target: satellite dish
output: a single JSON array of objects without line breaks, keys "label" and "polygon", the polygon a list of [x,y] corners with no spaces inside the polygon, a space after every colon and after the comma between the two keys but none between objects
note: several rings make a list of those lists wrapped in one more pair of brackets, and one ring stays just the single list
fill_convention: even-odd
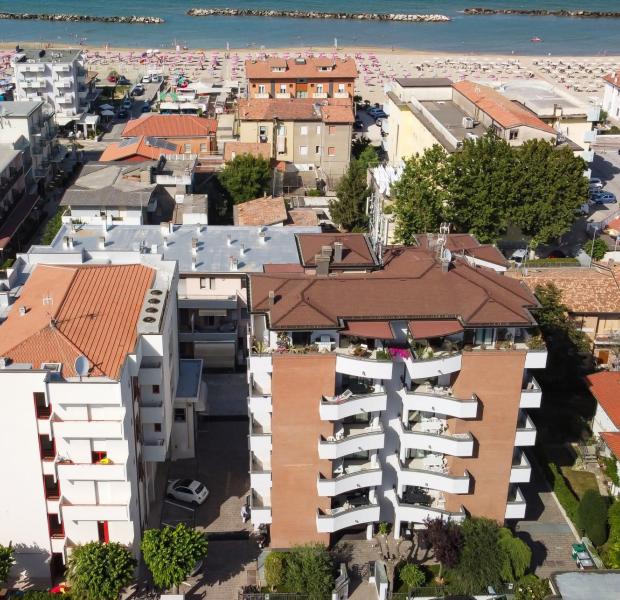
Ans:
[{"label": "satellite dish", "polygon": [[452,253],[449,249],[445,248],[442,254],[442,261],[448,263],[452,262]]},{"label": "satellite dish", "polygon": [[81,355],[77,357],[74,364],[75,370],[81,378],[88,375],[90,369],[90,365],[88,360],[85,356]]}]

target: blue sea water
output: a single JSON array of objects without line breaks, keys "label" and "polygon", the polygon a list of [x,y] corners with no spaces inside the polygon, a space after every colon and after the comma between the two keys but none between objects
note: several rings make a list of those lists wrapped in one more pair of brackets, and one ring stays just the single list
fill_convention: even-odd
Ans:
[{"label": "blue sea water", "polygon": [[[84,39],[86,47],[105,45],[142,48],[167,48],[178,44],[196,48],[249,47],[331,46],[337,37],[340,46],[377,46],[466,53],[566,54],[577,55],[600,54],[620,54],[620,19],[578,19],[547,17],[494,16],[464,16],[461,11],[466,7],[577,9],[620,11],[620,0],[341,0],[215,0],[20,0],[0,0],[0,11],[57,13],[62,12],[99,15],[121,15],[132,14],[158,16],[167,19],[165,24],[157,25],[82,23],[61,23],[0,20],[0,41],[74,43]],[[449,23],[400,23],[253,18],[247,17],[188,17],[185,13],[189,7],[227,7],[297,9],[323,11],[435,13],[448,14],[454,20]],[[535,36],[542,38],[543,43],[533,44],[529,39]]]}]

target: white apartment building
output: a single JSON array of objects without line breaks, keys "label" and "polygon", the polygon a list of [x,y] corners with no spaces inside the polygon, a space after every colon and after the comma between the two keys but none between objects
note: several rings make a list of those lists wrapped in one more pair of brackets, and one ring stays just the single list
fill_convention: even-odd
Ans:
[{"label": "white apartment building", "polygon": [[22,49],[14,55],[13,60],[16,99],[26,101],[46,100],[54,109],[56,122],[62,126],[74,121],[81,121],[88,109],[89,90],[87,84],[87,73],[82,52],[76,49]]},{"label": "white apartment building", "polygon": [[602,104],[602,108],[608,113],[609,117],[616,121],[620,121],[620,71],[609,74],[604,77],[604,91]]},{"label": "white apartment building", "polygon": [[0,450],[5,458],[0,467],[6,485],[0,505],[0,541],[14,544],[16,562],[11,576],[47,585],[60,570],[74,545],[94,540],[119,542],[128,545],[137,557],[142,530],[147,520],[158,465],[166,459],[193,455],[193,410],[205,395],[200,376],[202,361],[178,361],[176,288],[179,280],[177,264],[157,256],[141,256],[132,263],[84,265],[63,253],[42,255],[32,253],[18,259],[15,267],[2,274],[0,312],[4,319],[0,326],[0,431]]}]

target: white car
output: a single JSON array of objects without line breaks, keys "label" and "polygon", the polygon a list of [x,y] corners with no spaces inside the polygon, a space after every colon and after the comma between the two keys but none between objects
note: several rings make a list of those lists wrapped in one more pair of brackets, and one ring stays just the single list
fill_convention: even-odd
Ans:
[{"label": "white car", "polygon": [[145,84],[146,83],[151,83],[151,77],[150,75],[146,75],[142,77],[141,82],[141,83]]},{"label": "white car", "polygon": [[603,185],[603,184],[600,178],[590,178],[589,183],[589,188],[591,191],[598,190],[602,189]]},{"label": "white car", "polygon": [[198,481],[187,479],[177,479],[173,480],[170,480],[167,487],[167,496],[182,501],[192,503],[199,505],[205,502],[209,495],[209,492],[205,485]]}]

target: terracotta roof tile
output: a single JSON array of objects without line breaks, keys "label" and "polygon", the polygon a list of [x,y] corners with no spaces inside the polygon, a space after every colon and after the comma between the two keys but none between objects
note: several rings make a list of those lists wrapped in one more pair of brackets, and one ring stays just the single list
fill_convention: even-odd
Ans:
[{"label": "terracotta roof tile", "polygon": [[[154,278],[154,269],[140,265],[126,265],[79,267],[40,265],[33,272],[5,322],[0,327],[0,355],[10,357],[14,362],[29,363],[39,369],[42,362],[61,362],[64,376],[75,376],[74,361],[80,355],[85,355],[92,366],[91,374],[117,379],[127,354],[134,350],[137,339],[137,322],[145,295]],[[26,306],[26,315],[19,315],[19,306]]]},{"label": "terracotta roof tile", "polygon": [[604,80],[612,85],[617,88],[620,89],[620,71],[616,71],[615,73],[611,73],[604,76],[603,78]]},{"label": "terracotta roof tile", "polygon": [[288,224],[296,226],[316,226],[320,223],[316,212],[310,208],[296,208],[288,211],[289,220]]},{"label": "terracotta roof tile", "polygon": [[285,222],[287,218],[286,208],[283,197],[279,197],[265,196],[267,197],[257,199],[234,205],[233,212],[234,225],[239,226],[266,226]]},{"label": "terracotta roof tile", "polygon": [[606,371],[590,375],[585,378],[587,382],[591,393],[617,428],[620,429],[620,372]]},{"label": "terracotta roof tile", "polygon": [[620,460],[620,432],[602,432],[601,435],[605,443],[616,458]]},{"label": "terracotta roof tile", "polygon": [[[344,80],[357,78],[358,72],[355,60],[351,58],[339,58],[311,57],[305,59],[304,63],[297,62],[295,58],[285,60],[278,58],[269,58],[262,60],[248,60],[245,63],[247,79],[294,79],[298,78],[313,79],[337,79]],[[320,72],[319,67],[329,67],[333,66],[332,70]],[[286,69],[283,71],[272,71],[273,67]]]},{"label": "terracotta roof tile", "polygon": [[235,142],[226,142],[224,148],[224,161],[228,162],[236,156],[247,154],[257,157],[259,156],[268,160],[271,158],[271,145],[267,143]]},{"label": "terracotta roof tile", "polygon": [[319,101],[306,98],[272,99],[252,99],[239,99],[238,106],[240,120],[261,121],[271,121],[276,118],[283,121],[322,121],[326,123],[354,123],[353,107],[350,99],[324,99]]},{"label": "terracotta roof tile", "polygon": [[369,243],[365,234],[350,233],[346,234],[337,233],[333,234],[329,233],[323,233],[309,234],[298,234],[296,235],[302,265],[306,267],[316,267],[315,256],[320,254],[323,246],[330,246],[333,248],[335,242],[339,242],[343,244],[341,265],[345,266],[356,266],[373,267],[377,265],[377,260],[370,247]]},{"label": "terracotta roof tile", "polygon": [[[505,266],[509,264],[505,258],[495,246],[488,244],[480,244],[474,236],[470,234],[451,233],[447,235],[445,247],[453,252],[460,252],[491,263]],[[427,235],[417,235],[416,238],[419,246],[423,248],[428,248],[429,238]]]},{"label": "terracotta roof tile", "polygon": [[124,160],[135,156],[147,160],[158,160],[162,154],[178,154],[183,152],[182,145],[162,140],[158,138],[148,137],[142,135],[117,142],[111,143],[106,147],[99,160],[103,162]]},{"label": "terracotta roof tile", "polygon": [[472,102],[504,128],[512,128],[524,125],[554,134],[558,133],[553,128],[545,123],[530,111],[510,100],[492,88],[465,80],[453,84],[453,88]]},{"label": "terracotta roof tile", "polygon": [[129,120],[122,133],[122,137],[145,136],[167,138],[191,138],[206,137],[215,135],[217,128],[217,119],[210,119],[189,115],[166,115],[154,113],[148,113],[136,119]]}]

